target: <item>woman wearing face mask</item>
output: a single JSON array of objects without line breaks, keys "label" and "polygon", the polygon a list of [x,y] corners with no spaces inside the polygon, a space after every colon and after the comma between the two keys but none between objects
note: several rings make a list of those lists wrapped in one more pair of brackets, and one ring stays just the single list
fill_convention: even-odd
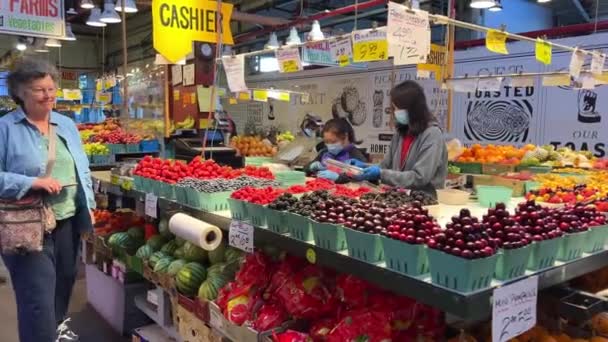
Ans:
[{"label": "woman wearing face mask", "polygon": [[378,165],[369,165],[356,161],[348,161],[353,165],[364,168],[364,173],[357,179],[373,181],[379,180],[383,184],[424,191],[436,197],[436,189],[444,188],[444,183],[447,176],[447,150],[442,131],[438,126],[438,122],[428,107],[423,88],[414,81],[405,81],[392,89],[390,95],[392,101],[397,132],[393,137],[389,150],[383,161]]},{"label": "woman wearing face mask", "polygon": [[344,118],[335,118],[326,122],[323,129],[323,138],[325,146],[319,153],[315,159],[303,169],[309,175],[316,175],[317,177],[332,180],[339,183],[343,183],[349,181],[346,177],[326,169],[325,160],[332,159],[343,162],[350,160],[355,160],[362,163],[366,162],[367,158],[364,155],[354,144],[356,140],[353,128]]}]

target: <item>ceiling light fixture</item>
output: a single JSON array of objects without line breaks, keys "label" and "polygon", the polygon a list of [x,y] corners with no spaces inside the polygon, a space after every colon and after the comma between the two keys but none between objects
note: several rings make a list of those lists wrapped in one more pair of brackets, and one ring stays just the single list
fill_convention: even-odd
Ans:
[{"label": "ceiling light fixture", "polygon": [[[138,10],[134,0],[124,0],[125,2],[125,12],[128,13],[136,13]],[[117,11],[121,11],[122,13],[122,4],[123,0],[116,0],[115,10]]]},{"label": "ceiling light fixture", "polygon": [[482,9],[488,9],[492,7],[496,4],[494,0],[472,0],[470,6],[471,8]]},{"label": "ceiling light fixture", "polygon": [[541,3],[547,3],[551,1],[552,0],[539,0],[536,2]]},{"label": "ceiling light fixture", "polygon": [[82,0],[80,4],[80,7],[84,9],[93,9],[95,6],[92,1],[93,0]]},{"label": "ceiling light fixture", "polygon": [[70,41],[74,41],[76,40],[76,36],[74,34],[72,30],[71,23],[66,23],[65,34],[64,40]]},{"label": "ceiling light fixture", "polygon": [[66,10],[66,14],[71,15],[76,15],[78,14],[72,6],[67,12]]},{"label": "ceiling light fixture", "polygon": [[294,45],[298,45],[302,43],[297,30],[295,27],[292,27],[290,31],[290,34],[286,41],[286,45],[290,46]]},{"label": "ceiling light fixture", "polygon": [[503,7],[502,8],[501,0],[495,0],[495,2],[494,6],[491,7],[487,10],[494,12],[502,11]]},{"label": "ceiling light fixture", "polygon": [[325,35],[324,34],[321,30],[321,28],[320,24],[318,20],[315,20],[312,25],[312,28],[308,35],[307,39],[310,41],[316,41],[325,39]]},{"label": "ceiling light fixture", "polygon": [[272,32],[270,36],[269,40],[265,46],[265,49],[278,49],[280,46],[277,36],[275,32]]},{"label": "ceiling light fixture", "polygon": [[18,42],[15,46],[16,49],[20,51],[25,51],[27,49],[27,45],[26,44],[22,42]]},{"label": "ceiling light fixture", "polygon": [[46,47],[60,47],[62,46],[60,41],[56,39],[52,38],[48,38],[45,44]]},{"label": "ceiling light fixture", "polygon": [[121,18],[116,11],[113,3],[112,0],[106,0],[104,4],[104,10],[100,17],[100,21],[106,23],[119,23],[122,21]]},{"label": "ceiling light fixture", "polygon": [[91,12],[86,22],[86,25],[96,27],[103,27],[107,26],[107,24],[103,22],[100,21],[101,11],[98,7],[94,7],[91,11]]}]

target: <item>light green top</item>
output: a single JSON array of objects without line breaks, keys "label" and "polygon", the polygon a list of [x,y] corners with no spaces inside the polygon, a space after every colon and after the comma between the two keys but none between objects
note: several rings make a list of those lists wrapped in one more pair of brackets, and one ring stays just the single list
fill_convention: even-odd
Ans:
[{"label": "light green top", "polygon": [[[58,136],[56,136],[56,160],[50,176],[59,182],[63,187],[61,192],[57,195],[49,196],[48,201],[56,217],[56,220],[63,220],[73,217],[76,213],[77,207],[76,203],[77,195],[77,179],[75,165],[73,158],[68,149],[64,141]],[[45,160],[48,153],[48,138],[44,136],[45,149],[44,154]]]}]

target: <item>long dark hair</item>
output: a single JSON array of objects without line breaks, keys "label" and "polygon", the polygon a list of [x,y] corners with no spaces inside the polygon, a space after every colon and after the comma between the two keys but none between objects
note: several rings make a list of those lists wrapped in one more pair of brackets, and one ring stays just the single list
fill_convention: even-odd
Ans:
[{"label": "long dark hair", "polygon": [[361,142],[356,140],[355,133],[353,128],[348,121],[344,118],[334,118],[327,121],[324,125],[323,129],[323,133],[327,132],[331,132],[342,138],[347,137],[351,144],[360,144]]},{"label": "long dark hair", "polygon": [[425,93],[423,88],[416,82],[408,80],[401,83],[394,87],[390,93],[391,100],[395,107],[399,109],[404,109],[408,111],[409,115],[409,125],[402,125],[397,122],[397,130],[401,135],[410,134],[416,136],[423,132],[433,122],[437,120],[431,112],[427,104]]}]

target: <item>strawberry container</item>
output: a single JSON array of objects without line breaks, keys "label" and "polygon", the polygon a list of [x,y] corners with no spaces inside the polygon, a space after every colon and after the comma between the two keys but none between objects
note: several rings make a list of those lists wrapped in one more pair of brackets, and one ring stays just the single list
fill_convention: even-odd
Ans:
[{"label": "strawberry container", "polygon": [[175,186],[175,196],[176,202],[182,205],[188,205],[187,190],[187,188],[183,186]]},{"label": "strawberry container", "polygon": [[228,201],[233,191],[224,191],[226,192],[204,193],[197,192],[200,197],[200,204],[199,209],[201,209],[210,212],[225,211],[230,209]]},{"label": "strawberry container", "polygon": [[433,283],[444,287],[463,292],[469,292],[488,288],[491,284],[498,257],[496,254],[489,257],[474,259],[467,259],[451,255],[435,249],[428,249],[429,266],[432,280]]},{"label": "strawberry container", "polygon": [[150,192],[154,194],[158,197],[160,197],[161,196],[161,192],[162,182],[155,180],[150,180]]},{"label": "strawberry container", "polygon": [[380,240],[382,244],[385,256],[386,267],[396,272],[412,276],[417,276],[425,274],[429,272],[429,267],[426,247],[423,245],[409,244],[402,241],[383,236],[381,236]]},{"label": "strawberry container", "polygon": [[162,197],[168,200],[175,200],[175,185],[164,182],[161,182],[161,197]]},{"label": "strawberry container", "polygon": [[246,202],[239,200],[231,198],[228,198],[228,203],[230,208],[231,216],[234,220],[235,219],[242,221],[249,221],[249,218],[247,209]]},{"label": "strawberry container", "polygon": [[604,225],[602,226],[594,227],[589,230],[585,244],[585,249],[583,250],[587,253],[593,253],[604,250],[605,243],[608,236],[608,225]]},{"label": "strawberry container", "polygon": [[133,182],[134,188],[138,190],[142,190],[143,188],[143,177],[137,175],[133,175]]},{"label": "strawberry container", "polygon": [[286,213],[288,230],[292,238],[299,240],[308,242],[313,240],[313,236],[311,226],[311,220],[307,217],[292,213]]},{"label": "strawberry container", "polygon": [[560,243],[557,256],[557,260],[564,261],[570,261],[581,257],[584,250],[587,238],[589,231],[585,231],[583,232],[574,233],[570,234],[566,234],[560,239]]},{"label": "strawberry container", "polygon": [[528,263],[528,269],[537,271],[546,268],[554,266],[560,242],[559,238],[554,239],[541,241],[532,243],[532,249],[530,257]]},{"label": "strawberry container", "polygon": [[111,154],[115,154],[124,153],[126,152],[126,145],[124,144],[106,144],[106,145],[110,151]]},{"label": "strawberry container", "polygon": [[509,203],[513,194],[513,189],[503,186],[497,186],[478,185],[476,188],[478,199],[480,204],[486,208],[490,208],[494,207],[498,203]]},{"label": "strawberry container", "polygon": [[312,228],[315,244],[318,247],[329,250],[334,251],[341,251],[347,248],[346,239],[344,230],[345,228],[339,225],[328,223],[320,223],[312,220]]},{"label": "strawberry container", "polygon": [[150,178],[144,177],[140,177],[141,187],[136,189],[138,190],[147,193],[152,192],[152,181]]},{"label": "strawberry container", "polygon": [[349,256],[364,261],[371,263],[375,263],[384,260],[384,251],[378,235],[362,232],[352,229],[345,228],[345,230],[348,252]]},{"label": "strawberry container", "polygon": [[200,203],[200,196],[198,196],[198,192],[194,189],[189,187],[185,189],[186,193],[187,204],[191,207],[195,208],[199,208],[201,204]]},{"label": "strawberry container", "polygon": [[262,228],[266,228],[267,224],[265,206],[253,203],[247,202],[246,204],[247,208],[247,212],[249,216],[250,222],[255,226]]},{"label": "strawberry container", "polygon": [[283,211],[280,211],[265,207],[265,211],[266,215],[267,225],[270,230],[276,233],[283,234],[288,232],[287,213]]},{"label": "strawberry container", "polygon": [[495,272],[494,270],[494,277],[500,280],[507,280],[522,276],[525,272],[527,267],[532,250],[532,244],[520,248],[512,249],[503,249],[499,251]]}]

